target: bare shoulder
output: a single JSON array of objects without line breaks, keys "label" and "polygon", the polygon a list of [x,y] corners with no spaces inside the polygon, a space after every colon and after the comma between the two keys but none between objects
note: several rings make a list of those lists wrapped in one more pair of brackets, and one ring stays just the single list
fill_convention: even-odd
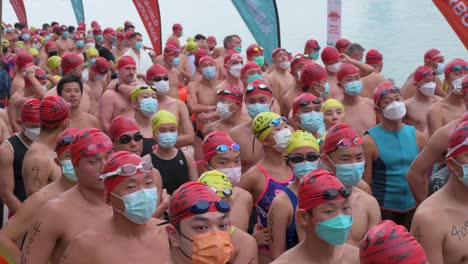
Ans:
[{"label": "bare shoulder", "polygon": [[234,191],[236,192],[236,197],[235,199],[241,203],[247,205],[251,205],[253,200],[252,196],[250,193],[243,189],[239,187],[234,187]]},{"label": "bare shoulder", "polygon": [[352,192],[353,190],[352,196],[354,200],[365,207],[373,205],[377,205],[378,207],[378,203],[376,199],[372,196],[366,192],[356,187],[357,188],[353,188]]},{"label": "bare shoulder", "polygon": [[432,103],[435,103],[443,99],[442,97],[435,95],[433,95],[432,98]]},{"label": "bare shoulder", "polygon": [[[295,253],[297,249],[297,245],[296,247],[290,249],[285,252],[270,264],[284,264],[299,263],[303,263],[303,261],[299,261]],[[291,260],[297,260],[292,262],[291,261]],[[314,262],[310,262],[308,263],[312,263]]]},{"label": "bare shoulder", "polygon": [[365,97],[360,97],[361,104],[364,104],[369,106],[373,108],[374,106],[374,101],[372,99]]},{"label": "bare shoulder", "polygon": [[284,191],[282,191],[278,193],[278,194],[273,200],[271,206],[271,208],[275,208],[281,210],[291,211],[293,210],[292,205],[288,196]]},{"label": "bare shoulder", "polygon": [[358,264],[360,263],[359,252],[359,248],[348,244],[344,244],[343,247],[343,260],[347,260],[342,263],[354,263]]}]

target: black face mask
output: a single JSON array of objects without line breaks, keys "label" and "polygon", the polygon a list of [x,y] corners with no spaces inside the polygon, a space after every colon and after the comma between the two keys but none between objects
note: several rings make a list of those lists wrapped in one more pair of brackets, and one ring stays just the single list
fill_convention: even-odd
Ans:
[{"label": "black face mask", "polygon": [[8,47],[2,47],[2,51],[3,53],[7,53],[8,51]]},{"label": "black face mask", "polygon": [[50,51],[49,53],[48,51],[48,56],[49,58],[53,56],[58,56],[58,51]]}]

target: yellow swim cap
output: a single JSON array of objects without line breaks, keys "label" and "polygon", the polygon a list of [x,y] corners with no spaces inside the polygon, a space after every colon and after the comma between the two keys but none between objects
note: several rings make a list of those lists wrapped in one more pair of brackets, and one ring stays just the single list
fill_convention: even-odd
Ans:
[{"label": "yellow swim cap", "polygon": [[32,26],[30,27],[30,31],[34,32],[38,29],[36,27]]},{"label": "yellow swim cap", "polygon": [[35,56],[39,56],[39,51],[35,48],[30,48],[28,51],[30,55]]},{"label": "yellow swim cap", "polygon": [[186,47],[187,51],[191,53],[195,53],[198,47],[197,43],[193,41],[189,41],[191,42],[187,42]]},{"label": "yellow swim cap", "polygon": [[43,39],[45,38],[41,36],[40,38],[41,44],[41,46],[44,46],[46,43],[45,39]]},{"label": "yellow swim cap", "polygon": [[193,37],[189,37],[185,40],[188,42],[194,42],[195,40],[195,38]]},{"label": "yellow swim cap", "polygon": [[90,47],[86,52],[86,57],[98,57],[99,55],[99,53],[97,49],[93,47]]},{"label": "yellow swim cap", "polygon": [[140,95],[141,94],[144,92],[156,93],[156,92],[151,86],[145,85],[138,85],[137,87],[133,88],[132,92],[130,94],[130,99],[132,99],[132,101],[136,101]]},{"label": "yellow swim cap", "polygon": [[162,125],[167,124],[172,124],[176,125],[177,128],[178,124],[176,116],[172,113],[168,111],[164,110],[160,110],[156,112],[156,113],[152,118],[152,128],[153,132],[159,127]]},{"label": "yellow swim cap", "polygon": [[1,45],[3,46],[1,47],[9,47],[10,46],[10,42],[6,39],[2,39]]},{"label": "yellow swim cap", "polygon": [[[269,134],[274,126],[276,126],[282,123],[284,123],[284,121],[281,116],[273,112],[262,112],[256,116],[252,122],[252,131],[255,136],[260,140],[264,140]],[[271,122],[275,119],[274,123]]]},{"label": "yellow swim cap", "polygon": [[57,68],[61,65],[61,61],[62,61],[61,57],[57,56],[53,56],[49,58],[46,63],[47,67],[51,70],[55,70]]},{"label": "yellow swim cap", "polygon": [[310,133],[305,131],[299,130],[298,130],[293,133],[292,133],[291,137],[286,146],[286,149],[285,154],[288,155],[294,150],[300,147],[311,147],[315,149],[317,153],[320,153],[320,148],[316,138]]},{"label": "yellow swim cap", "polygon": [[325,101],[322,106],[322,113],[324,113],[331,107],[336,107],[340,108],[343,112],[344,114],[345,110],[343,104],[339,101],[335,99],[329,99]]},{"label": "yellow swim cap", "polygon": [[116,29],[116,31],[120,32],[118,31],[124,31],[124,27],[123,26],[118,26]]},{"label": "yellow swim cap", "polygon": [[232,194],[232,188],[233,190],[232,184],[228,177],[223,173],[219,171],[215,170],[211,170],[206,172],[202,174],[198,180],[198,182],[200,182],[204,184],[217,193],[217,195],[221,198],[228,198],[233,195]]},{"label": "yellow swim cap", "polygon": [[[49,89],[49,90],[55,86],[55,85],[50,82],[48,82],[47,85],[47,89]],[[55,75],[53,76],[57,81],[61,81],[60,80],[62,77],[58,75]]]},{"label": "yellow swim cap", "polygon": [[24,44],[23,41],[16,41],[15,43],[15,47],[24,48]]}]

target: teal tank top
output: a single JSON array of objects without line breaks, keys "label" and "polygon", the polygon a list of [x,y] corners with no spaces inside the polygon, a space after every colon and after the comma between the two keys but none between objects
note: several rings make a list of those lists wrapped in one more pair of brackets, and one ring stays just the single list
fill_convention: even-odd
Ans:
[{"label": "teal tank top", "polygon": [[388,131],[383,129],[380,124],[367,131],[367,132],[373,139],[378,149],[378,158],[373,161],[372,181],[371,188],[374,196],[380,205],[381,209],[386,210],[404,213],[409,211],[416,207],[416,203],[408,185],[406,178],[406,174],[410,165],[416,157],[419,151],[416,138],[416,132],[414,127],[403,124],[403,127],[399,130]]}]

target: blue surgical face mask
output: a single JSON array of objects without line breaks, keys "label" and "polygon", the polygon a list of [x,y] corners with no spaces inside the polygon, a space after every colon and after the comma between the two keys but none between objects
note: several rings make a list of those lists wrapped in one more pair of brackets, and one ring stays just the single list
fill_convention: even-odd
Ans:
[{"label": "blue surgical face mask", "polygon": [[84,40],[78,40],[75,44],[77,48],[82,48],[83,47],[85,43],[84,44]]},{"label": "blue surgical face mask", "polygon": [[253,119],[259,114],[265,112],[269,112],[270,110],[270,104],[260,104],[256,103],[258,104],[248,104],[247,107],[246,105],[249,116]]},{"label": "blue surgical face mask", "polygon": [[96,58],[90,58],[88,61],[91,65],[95,63],[96,62]]},{"label": "blue surgical face mask", "polygon": [[13,32],[13,28],[11,27],[7,27],[6,30],[6,32],[11,33],[9,32]]},{"label": "blue surgical face mask", "polygon": [[461,178],[455,170],[455,174],[460,181],[467,187],[468,187],[468,164],[464,164],[462,165],[457,162],[457,161],[452,158],[451,160],[456,164],[462,168],[463,172],[463,176]]},{"label": "blue surgical face mask", "polygon": [[173,147],[176,143],[177,142],[178,134],[177,132],[170,132],[168,133],[160,133],[158,136],[158,145],[164,148],[169,148]]},{"label": "blue surgical face mask", "polygon": [[142,41],[136,41],[134,45],[135,49],[140,50],[143,46],[143,45]]},{"label": "blue surgical face mask", "polygon": [[249,84],[255,80],[264,80],[264,78],[259,74],[255,74],[250,76],[247,78],[247,84]]},{"label": "blue surgical face mask", "polygon": [[309,54],[309,56],[310,58],[314,60],[318,60],[319,56],[319,51],[315,51]]},{"label": "blue surgical face mask", "polygon": [[144,224],[151,218],[154,213],[156,209],[157,203],[157,190],[154,186],[153,188],[145,188],[135,192],[120,197],[112,193],[111,194],[116,197],[124,201],[125,207],[125,211],[121,212],[115,208],[116,211],[121,213],[134,223],[139,224]]},{"label": "blue surgical face mask", "polygon": [[97,35],[96,37],[96,41],[99,42],[103,42],[104,40],[104,39],[103,35]]},{"label": "blue surgical face mask", "polygon": [[70,32],[66,31],[62,33],[62,37],[64,38],[68,38],[69,34],[69,33]]},{"label": "blue surgical face mask", "polygon": [[171,65],[175,67],[179,65],[180,63],[180,58],[178,57],[174,58],[171,60]]},{"label": "blue surgical face mask", "polygon": [[317,169],[317,161],[312,162],[308,161],[303,161],[305,162],[295,163],[293,166],[293,168],[294,176],[299,179],[306,175],[313,170]]},{"label": "blue surgical face mask", "polygon": [[239,47],[234,47],[235,52],[236,50],[240,55],[242,51],[242,47],[237,46]]},{"label": "blue surgical face mask", "polygon": [[158,109],[158,101],[154,98],[145,98],[141,100],[140,105],[140,109],[143,114],[149,117],[153,116],[156,113]]},{"label": "blue surgical face mask", "polygon": [[95,80],[98,80],[99,81],[104,79],[104,75],[95,75]]},{"label": "blue surgical face mask", "polygon": [[202,73],[203,77],[209,80],[214,79],[216,76],[216,67],[214,66],[209,66],[202,69]]},{"label": "blue surgical face mask", "polygon": [[50,35],[45,36],[44,38],[46,42],[50,40]]},{"label": "blue surgical face mask", "polygon": [[319,238],[331,245],[336,246],[343,245],[346,241],[348,237],[349,232],[352,225],[352,216],[350,215],[339,214],[339,215],[327,220],[317,223],[315,227],[315,231]]},{"label": "blue surgical face mask", "polygon": [[22,34],[22,39],[28,41],[26,40],[30,40],[30,34],[28,33],[24,33],[26,34]]},{"label": "blue surgical face mask", "polygon": [[362,90],[363,86],[361,79],[356,81],[350,82],[345,85],[345,90],[344,90],[347,95],[352,96],[356,96],[360,94]]},{"label": "blue surgical face mask", "polygon": [[437,63],[437,68],[435,69],[435,73],[438,75],[440,75],[444,73],[445,65],[444,63]]},{"label": "blue surgical face mask", "polygon": [[305,130],[309,132],[314,133],[321,132],[321,130],[324,130],[325,126],[323,120],[323,114],[322,112],[318,112],[312,111],[313,112],[304,113],[300,115],[301,123],[301,127]]},{"label": "blue surgical face mask", "polygon": [[61,162],[62,174],[69,180],[73,182],[77,182],[77,177],[72,163],[71,160],[64,160],[62,161]]},{"label": "blue surgical face mask", "polygon": [[325,99],[328,95],[330,90],[330,86],[328,82],[327,82],[324,87],[324,92],[322,92],[321,91],[320,96]]},{"label": "blue surgical face mask", "polygon": [[362,177],[364,172],[365,162],[356,162],[358,163],[342,164],[334,164],[336,171],[336,175],[339,180],[346,186],[357,186]]}]

